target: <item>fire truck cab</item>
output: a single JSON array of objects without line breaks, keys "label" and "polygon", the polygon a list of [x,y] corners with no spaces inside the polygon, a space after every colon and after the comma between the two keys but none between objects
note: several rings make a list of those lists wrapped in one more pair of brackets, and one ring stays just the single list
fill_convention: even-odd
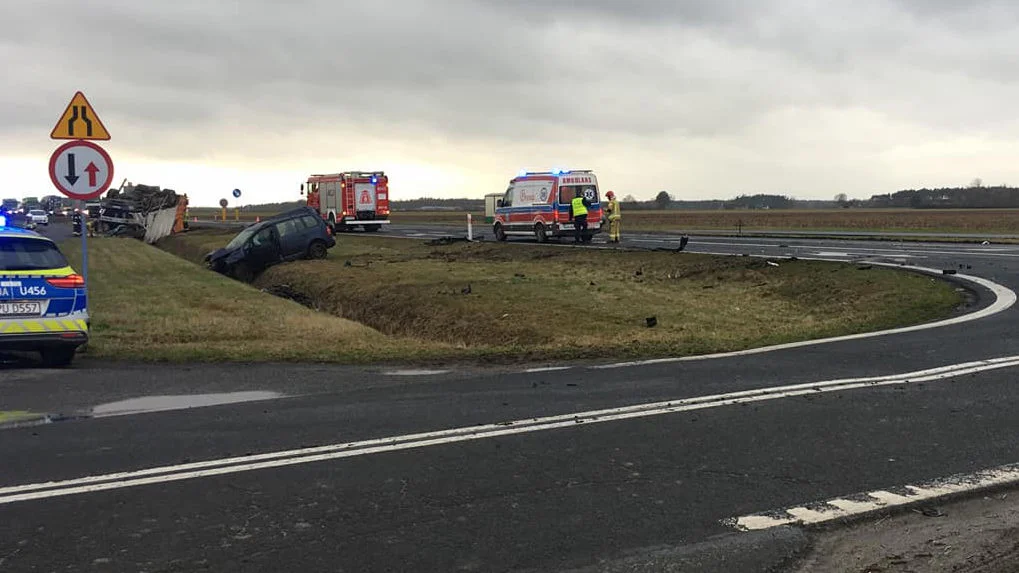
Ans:
[{"label": "fire truck cab", "polygon": [[586,243],[601,230],[602,214],[597,179],[591,170],[574,170],[570,171],[554,170],[547,172],[523,172],[511,181],[502,199],[497,202],[493,226],[494,236],[502,242],[509,236],[533,236],[540,242],[546,242],[550,238],[573,237],[574,229],[570,215],[571,203],[577,192],[589,202],[588,213],[588,229],[583,239]]},{"label": "fire truck cab", "polygon": [[389,217],[390,213],[388,191],[388,178],[383,171],[365,172],[357,171],[328,174],[316,174],[309,177],[306,184],[301,186],[302,194],[307,191],[307,205],[317,210],[326,222],[332,232],[346,231],[361,226],[365,231],[374,232],[380,230],[383,224],[390,224]]}]

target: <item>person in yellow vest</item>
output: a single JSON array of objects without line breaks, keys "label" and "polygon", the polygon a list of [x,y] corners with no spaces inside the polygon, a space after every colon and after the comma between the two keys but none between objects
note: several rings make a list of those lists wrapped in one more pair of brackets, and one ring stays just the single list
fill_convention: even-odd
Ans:
[{"label": "person in yellow vest", "polygon": [[620,243],[620,228],[621,218],[620,205],[615,196],[614,192],[610,190],[605,196],[609,199],[607,207],[607,216],[609,224],[609,243]]},{"label": "person in yellow vest", "polygon": [[587,208],[590,207],[590,203],[583,195],[582,190],[578,187],[574,197],[571,202],[570,217],[574,224],[574,234],[576,243],[581,243],[587,230],[588,226],[587,218],[588,214]]}]

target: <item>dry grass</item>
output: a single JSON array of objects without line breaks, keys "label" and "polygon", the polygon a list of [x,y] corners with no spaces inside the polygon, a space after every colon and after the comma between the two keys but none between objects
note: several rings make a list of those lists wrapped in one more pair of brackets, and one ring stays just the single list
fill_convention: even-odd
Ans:
[{"label": "dry grass", "polygon": [[[490,243],[429,246],[423,242],[375,237],[343,236],[326,261],[305,261],[272,267],[255,282],[259,287],[286,284],[311,297],[324,310],[367,325],[386,335],[436,344],[456,352],[431,354],[491,360],[558,359],[584,357],[642,357],[727,351],[798,340],[866,331],[932,320],[948,314],[961,300],[952,287],[935,279],[884,269],[857,270],[855,266],[809,261],[780,261],[778,268],[758,259],[650,252],[624,252]],[[164,247],[193,260],[225,241],[227,236],[211,233],[197,233],[169,241]],[[646,328],[645,318],[654,315],[658,321],[657,328]]]},{"label": "dry grass", "polygon": [[[687,232],[692,230],[735,231],[740,227],[747,231],[807,230],[818,231],[967,233],[1008,234],[1019,233],[1019,209],[933,210],[881,209],[698,211],[669,210],[665,211],[628,211],[623,205],[624,231],[668,231]],[[466,212],[393,212],[393,223],[418,224],[466,225]],[[484,224],[484,213],[472,213],[475,224]]]},{"label": "dry grass", "polygon": [[[205,270],[187,261],[134,240],[98,238],[90,241],[90,308],[93,320],[88,356],[130,360],[230,360],[253,361],[320,360],[350,362],[404,358],[439,348],[435,345],[385,336],[361,324],[313,311],[291,302],[266,295],[253,288]],[[80,258],[76,239],[63,246],[71,261]]]}]

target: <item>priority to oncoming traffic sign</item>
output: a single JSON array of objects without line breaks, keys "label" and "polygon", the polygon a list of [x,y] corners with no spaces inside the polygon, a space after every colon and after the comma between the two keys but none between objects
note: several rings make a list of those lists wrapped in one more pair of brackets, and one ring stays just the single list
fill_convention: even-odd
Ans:
[{"label": "priority to oncoming traffic sign", "polygon": [[63,194],[71,199],[86,200],[97,197],[108,189],[113,179],[113,163],[108,153],[98,145],[89,141],[80,140],[68,142],[62,145],[52,154],[49,164],[49,175],[55,187]]}]

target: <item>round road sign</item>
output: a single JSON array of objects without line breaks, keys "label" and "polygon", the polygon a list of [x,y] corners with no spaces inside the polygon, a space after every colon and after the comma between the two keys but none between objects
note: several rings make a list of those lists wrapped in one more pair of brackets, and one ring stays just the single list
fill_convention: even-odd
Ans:
[{"label": "round road sign", "polygon": [[241,195],[241,190],[237,189],[234,189],[232,193],[234,198],[239,198]]},{"label": "round road sign", "polygon": [[221,199],[219,203],[220,207],[225,208],[227,207],[228,203],[227,199],[223,198],[225,199]]},{"label": "round road sign", "polygon": [[65,143],[55,150],[50,159],[49,166],[49,175],[54,186],[64,195],[72,199],[83,200],[93,199],[106,191],[112,182],[114,170],[113,163],[108,153],[97,144],[83,140],[76,140]]}]

